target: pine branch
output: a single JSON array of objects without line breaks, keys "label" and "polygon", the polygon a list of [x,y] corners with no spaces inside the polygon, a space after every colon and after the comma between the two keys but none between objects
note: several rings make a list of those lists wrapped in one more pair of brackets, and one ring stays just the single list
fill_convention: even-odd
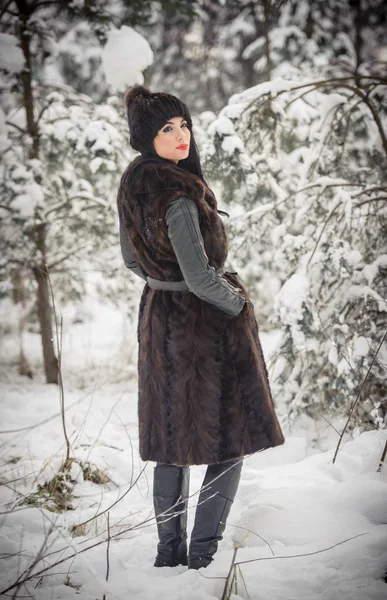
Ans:
[{"label": "pine branch", "polygon": [[[355,80],[355,76],[335,78],[311,82],[291,87],[285,90],[282,90],[274,95],[268,94],[269,98],[265,102],[271,102],[282,95],[299,89],[312,88],[304,93],[307,94],[320,88],[335,87],[348,89],[360,97],[367,106],[371,113],[379,132],[386,157],[387,157],[387,138],[382,121],[375,106],[366,92],[362,89],[346,83]],[[387,79],[374,76],[366,76],[356,75],[360,79],[365,79],[375,81],[382,85],[387,85]],[[245,107],[244,111],[246,111],[256,103],[257,99],[254,99]]]}]

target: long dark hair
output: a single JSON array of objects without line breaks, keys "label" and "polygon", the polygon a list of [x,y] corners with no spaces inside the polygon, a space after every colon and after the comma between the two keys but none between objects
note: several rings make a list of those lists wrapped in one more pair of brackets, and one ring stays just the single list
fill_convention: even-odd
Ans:
[{"label": "long dark hair", "polygon": [[198,176],[208,186],[205,181],[201,164],[199,152],[192,128],[190,128],[191,137],[190,144],[190,148],[189,153],[187,158],[182,160],[178,162],[178,167],[193,174]]},{"label": "long dark hair", "polygon": [[[210,192],[215,198],[215,195],[209,186],[207,182],[204,177],[200,159],[200,155],[194,135],[191,125],[190,130],[191,136],[190,149],[189,154],[187,158],[180,161],[177,166],[182,169],[191,173],[198,176],[202,181]],[[218,213],[226,215],[229,218],[229,214],[226,212],[218,209]]]}]

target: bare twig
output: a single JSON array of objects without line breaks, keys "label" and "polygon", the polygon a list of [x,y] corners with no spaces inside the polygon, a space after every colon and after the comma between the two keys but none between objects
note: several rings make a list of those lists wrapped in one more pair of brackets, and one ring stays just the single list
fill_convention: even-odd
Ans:
[{"label": "bare twig", "polygon": [[119,498],[108,507],[85,521],[77,525],[77,527],[85,526],[87,524],[101,516],[109,511],[121,501],[131,490],[136,484],[139,479],[146,468],[148,463],[146,463],[144,467],[143,467],[135,480]]},{"label": "bare twig", "polygon": [[239,561],[235,564],[239,565],[253,562],[269,560],[276,560],[293,558],[310,556],[328,551],[336,547],[354,539],[361,537],[369,534],[366,532],[346,539],[333,545],[323,549],[316,551],[308,553],[292,555],[288,555],[267,557],[262,557],[243,561]]},{"label": "bare twig", "polygon": [[[109,515],[109,511],[107,514],[107,524],[108,534],[107,543],[106,560],[107,564],[106,571],[106,582],[108,582],[110,567],[109,548],[110,550],[110,530]],[[103,596],[103,600],[106,600],[106,595],[104,592]]]},{"label": "bare twig", "polygon": [[345,432],[350,421],[355,408],[361,396],[365,383],[367,380],[373,366],[375,362],[377,356],[383,344],[387,334],[386,330],[376,352],[375,353],[372,360],[365,377],[362,383],[358,394],[349,412],[348,418],[343,429],[338,442],[332,462],[334,464]]},{"label": "bare twig", "polygon": [[381,472],[381,470],[383,466],[385,458],[387,454],[387,439],[384,448],[379,464],[377,471],[377,472]]},{"label": "bare twig", "polygon": [[16,13],[9,11],[9,6],[12,4],[13,0],[8,0],[8,2],[5,2],[5,3],[0,13],[0,20],[2,19],[3,15],[7,12],[14,16],[17,16],[17,13]]},{"label": "bare twig", "polygon": [[225,584],[222,595],[221,600],[229,600],[232,592],[232,587],[234,582],[235,576],[235,564],[236,556],[239,546],[236,545],[234,548],[234,551],[229,570],[227,575]]},{"label": "bare twig", "polygon": [[[61,416],[61,412],[58,412],[47,418],[43,420],[32,425],[16,429],[6,430],[1,430],[0,435],[5,434],[11,434],[20,433],[25,431],[32,430],[46,424],[51,421]],[[73,402],[73,403],[67,407],[71,408],[79,404],[91,394],[93,394],[95,390],[91,391],[93,392],[88,392],[79,399]]]},{"label": "bare twig", "polygon": [[62,470],[64,470],[68,467],[70,459],[70,443],[67,432],[65,417],[64,390],[62,372],[62,366],[61,362],[62,354],[63,326],[63,316],[60,317],[60,332],[58,335],[58,322],[55,299],[49,271],[46,264],[47,272],[47,277],[50,289],[54,318],[56,343],[57,347],[58,367],[58,380],[60,395],[60,407],[61,411],[62,427],[66,445],[66,455]]},{"label": "bare twig", "polygon": [[3,560],[17,556],[25,552],[25,550],[20,550],[20,551],[9,554],[3,553],[1,553],[0,558],[0,560]]},{"label": "bare twig", "polygon": [[230,526],[243,530],[252,534],[256,536],[266,543],[270,549],[271,552],[274,557],[274,552],[269,542],[264,538],[260,535],[254,531],[248,528],[230,523],[228,521],[228,526]]},{"label": "bare twig", "polygon": [[307,264],[307,268],[308,268],[310,264],[317,249],[323,234],[328,223],[331,218],[339,206],[340,206],[341,202],[338,202],[329,213],[326,219],[325,220],[314,248],[310,256]]},{"label": "bare twig", "polygon": [[27,133],[26,131],[16,124],[9,121],[6,121],[6,124],[15,128],[24,135],[28,134]]},{"label": "bare twig", "polygon": [[86,243],[73,249],[72,250],[68,252],[62,257],[56,260],[52,263],[49,265],[47,265],[47,269],[52,271],[59,265],[67,260],[67,259],[76,254],[79,254],[79,252],[90,246],[90,242]]}]

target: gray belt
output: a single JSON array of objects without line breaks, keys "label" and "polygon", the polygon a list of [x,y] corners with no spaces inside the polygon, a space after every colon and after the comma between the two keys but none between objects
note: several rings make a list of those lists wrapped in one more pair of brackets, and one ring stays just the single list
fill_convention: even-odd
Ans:
[{"label": "gray belt", "polygon": [[159,280],[152,278],[148,276],[147,281],[148,286],[152,289],[158,289],[172,291],[189,291],[189,288],[184,280],[180,281],[169,281]]},{"label": "gray belt", "polygon": [[[171,291],[189,291],[189,288],[184,280],[178,281],[172,281],[158,280],[147,276],[147,282],[148,286],[152,289],[157,289]],[[236,274],[236,272],[232,272],[224,271],[224,268],[216,269],[216,272],[223,274],[225,273]]]}]

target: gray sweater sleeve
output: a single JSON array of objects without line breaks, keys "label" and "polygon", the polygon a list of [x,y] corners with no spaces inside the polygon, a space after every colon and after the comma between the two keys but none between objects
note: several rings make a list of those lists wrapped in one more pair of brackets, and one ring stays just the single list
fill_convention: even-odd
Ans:
[{"label": "gray sweater sleeve", "polygon": [[216,306],[229,315],[236,316],[241,312],[246,302],[242,291],[231,284],[209,264],[200,230],[198,209],[195,202],[187,197],[181,196],[169,204],[166,213],[166,222],[168,229],[168,236],[171,242],[184,278],[189,290],[202,299]]},{"label": "gray sweater sleeve", "polygon": [[139,277],[146,281],[147,277],[143,271],[134,258],[132,251],[126,238],[125,234],[121,225],[120,226],[120,244],[122,256],[126,267],[136,274]]}]

